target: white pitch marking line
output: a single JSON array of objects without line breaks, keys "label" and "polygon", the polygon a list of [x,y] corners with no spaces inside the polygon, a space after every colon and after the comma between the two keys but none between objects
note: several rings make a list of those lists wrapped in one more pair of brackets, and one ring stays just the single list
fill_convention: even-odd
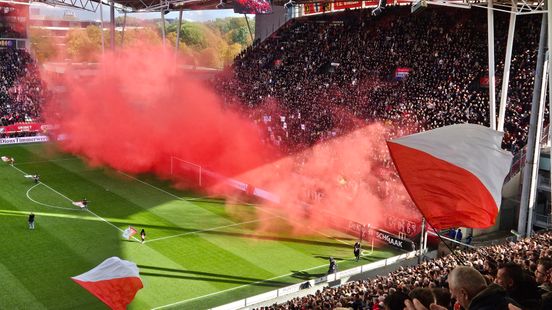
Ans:
[{"label": "white pitch marking line", "polygon": [[[123,232],[124,231],[120,228],[116,226],[102,217],[93,212],[86,208],[84,210],[92,214],[103,221],[112,226],[121,232]],[[41,184],[45,186],[56,193],[72,203],[75,202],[63,194],[44,183],[40,182],[39,184]],[[20,169],[14,166],[11,166],[15,169],[21,172],[22,174],[26,175],[29,174]],[[137,238],[133,236],[132,238],[137,241],[140,242]]]},{"label": "white pitch marking line", "polygon": [[75,208],[71,208],[55,206],[40,202],[35,200],[31,197],[30,198],[30,193],[33,189],[42,184],[43,183],[39,183],[28,189],[28,190],[26,193],[27,198],[33,202],[37,204],[52,208],[67,210],[75,211],[79,210]]},{"label": "white pitch marking line", "polygon": [[[198,230],[169,236],[157,238],[146,241],[143,243],[146,243],[163,240],[187,235],[205,232],[225,228],[236,226],[238,226],[246,224],[259,222],[266,219],[258,219],[256,220],[248,221],[246,222],[236,223],[228,225],[215,227],[207,229],[202,230]],[[268,220],[275,218],[277,217],[275,215],[274,217],[268,218]]]}]

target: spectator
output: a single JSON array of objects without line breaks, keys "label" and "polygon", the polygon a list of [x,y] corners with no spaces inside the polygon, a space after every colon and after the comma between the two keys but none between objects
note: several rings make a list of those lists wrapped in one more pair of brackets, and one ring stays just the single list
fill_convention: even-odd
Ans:
[{"label": "spectator", "polygon": [[495,282],[503,288],[505,289],[509,297],[513,299],[525,309],[540,309],[541,305],[540,295],[538,293],[537,284],[531,276],[525,274],[521,266],[515,263],[506,263],[499,268]]},{"label": "spectator", "polygon": [[483,276],[475,268],[464,266],[459,266],[452,270],[448,277],[449,288],[452,296],[464,309],[471,310],[489,309],[498,310],[508,310],[508,304],[513,302],[506,295],[505,290],[496,284],[492,284],[488,286]]},{"label": "spectator", "polygon": [[[42,105],[46,97],[45,89],[40,77],[38,68],[28,52],[13,48],[0,49],[0,126],[8,126],[16,123],[33,122],[42,120],[40,116]],[[29,133],[9,133],[0,132],[0,138],[17,135],[29,135]]]},{"label": "spectator", "polygon": [[430,307],[430,304],[435,303],[435,297],[431,289],[427,288],[415,288],[409,293],[409,297],[411,300],[416,299],[418,299],[421,303],[423,305],[428,308]]},{"label": "spectator", "polygon": [[543,258],[538,261],[537,267],[535,271],[535,280],[539,286],[539,290],[542,295],[552,292],[552,287],[550,281],[549,273],[552,267],[552,260],[548,258]]},{"label": "spectator", "polygon": [[456,241],[460,242],[462,241],[463,233],[462,235],[462,231],[459,227],[456,233]]},{"label": "spectator", "polygon": [[388,295],[384,300],[384,310],[403,310],[404,308],[404,303],[409,297],[409,296],[401,292],[395,292],[393,293]]}]

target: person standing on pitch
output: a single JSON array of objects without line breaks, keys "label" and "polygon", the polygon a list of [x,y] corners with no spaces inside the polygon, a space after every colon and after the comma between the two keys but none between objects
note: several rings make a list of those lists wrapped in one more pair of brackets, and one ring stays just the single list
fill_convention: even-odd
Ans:
[{"label": "person standing on pitch", "polygon": [[337,266],[334,258],[332,257],[330,257],[329,260],[330,261],[329,266],[328,274],[336,273],[337,269]]},{"label": "person standing on pitch", "polygon": [[28,218],[29,229],[34,230],[35,228],[35,216],[33,212],[31,212]]},{"label": "person standing on pitch", "polygon": [[354,261],[358,262],[360,257],[361,250],[361,246],[360,242],[356,242],[354,245],[354,254],[356,258],[356,260]]},{"label": "person standing on pitch", "polygon": [[146,238],[146,234],[144,229],[142,229],[140,233],[141,238],[141,242],[142,244],[144,243]]},{"label": "person standing on pitch", "polygon": [[34,176],[33,174],[34,183],[37,184],[39,183],[40,179],[40,178],[39,174],[35,174]]}]

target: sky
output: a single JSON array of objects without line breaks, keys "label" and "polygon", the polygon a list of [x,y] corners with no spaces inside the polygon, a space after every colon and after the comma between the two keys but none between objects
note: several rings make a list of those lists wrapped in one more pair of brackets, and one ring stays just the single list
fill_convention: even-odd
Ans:
[{"label": "sky", "polygon": [[[32,3],[31,8],[40,10],[39,15],[53,17],[61,18],[66,14],[74,14],[78,20],[100,20],[100,14],[99,10],[96,12],[91,12],[83,10],[63,7],[55,7],[39,3]],[[191,11],[183,11],[183,19],[191,21],[203,22],[219,18],[234,17],[243,17],[243,14],[235,14],[231,9],[224,10],[213,10]],[[160,18],[160,13],[134,13],[126,15],[142,19],[155,19]],[[109,21],[109,7],[104,5],[103,8],[103,15],[104,21]],[[171,12],[164,17],[166,18],[178,18],[178,12]],[[119,14],[116,10],[116,16],[120,16],[123,14]],[[31,13],[31,17],[37,15],[32,13]]]}]

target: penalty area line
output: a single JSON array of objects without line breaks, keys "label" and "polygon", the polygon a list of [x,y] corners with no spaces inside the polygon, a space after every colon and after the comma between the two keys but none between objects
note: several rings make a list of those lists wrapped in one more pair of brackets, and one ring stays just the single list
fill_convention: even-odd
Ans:
[{"label": "penalty area line", "polygon": [[268,220],[272,219],[277,218],[276,216],[265,219],[258,219],[250,221],[231,224],[229,225],[220,226],[206,229],[202,230],[197,230],[189,232],[174,235],[163,237],[153,239],[145,241],[144,243],[154,242],[155,241],[159,241],[167,239],[174,238],[182,236],[194,234],[211,231],[225,228],[243,225],[253,223],[259,222],[263,220]]}]

